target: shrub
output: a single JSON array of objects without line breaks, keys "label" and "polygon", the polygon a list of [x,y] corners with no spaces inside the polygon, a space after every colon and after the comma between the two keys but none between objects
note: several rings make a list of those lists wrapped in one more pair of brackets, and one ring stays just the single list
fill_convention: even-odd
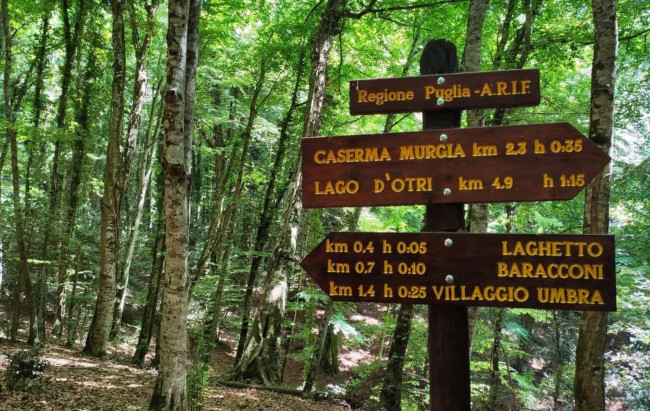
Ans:
[{"label": "shrub", "polygon": [[26,390],[33,391],[41,388],[43,382],[42,373],[48,364],[40,359],[40,351],[33,349],[31,350],[20,350],[8,356],[9,362],[5,376],[5,382],[8,389],[12,391],[19,391]]}]

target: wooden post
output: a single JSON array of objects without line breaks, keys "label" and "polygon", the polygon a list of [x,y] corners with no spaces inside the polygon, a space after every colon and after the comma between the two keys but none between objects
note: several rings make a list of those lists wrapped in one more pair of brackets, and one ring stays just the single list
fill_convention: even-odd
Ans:
[{"label": "wooden post", "polygon": [[[429,334],[428,341],[430,384],[430,410],[461,411],[470,410],[469,346],[467,307],[429,305]],[[455,45],[447,40],[435,39],[428,42],[424,49],[420,62],[420,75],[452,73],[458,71],[458,60]],[[461,231],[464,227],[464,204],[427,204],[424,231],[441,231],[452,232]],[[423,130],[429,130],[444,128],[456,128],[460,126],[460,110],[442,110],[438,111],[423,112]]]}]

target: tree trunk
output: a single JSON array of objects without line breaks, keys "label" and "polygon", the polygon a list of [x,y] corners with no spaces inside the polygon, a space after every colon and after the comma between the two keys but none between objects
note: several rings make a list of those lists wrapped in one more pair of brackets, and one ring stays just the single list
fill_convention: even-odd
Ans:
[{"label": "tree trunk", "polygon": [[158,375],[149,406],[152,410],[187,410],[186,381],[187,321],[189,228],[193,107],[195,88],[195,78],[198,59],[200,0],[170,0],[168,8],[167,59],[167,84],[165,93],[163,163],[165,186],[166,249],[160,342],[161,355]]},{"label": "tree trunk", "polygon": [[104,177],[104,188],[101,208],[100,253],[101,258],[99,287],[94,315],[88,334],[84,351],[96,357],[101,357],[105,355],[112,321],[113,308],[116,291],[116,273],[118,261],[119,245],[120,215],[121,194],[119,188],[120,174],[120,144],[123,125],[124,105],[125,64],[124,0],[111,0],[111,8],[113,16],[112,41],[114,57],[113,66],[113,78],[111,100],[111,116],[109,130],[109,136]]},{"label": "tree trunk", "polygon": [[[304,51],[301,51],[297,71],[295,82],[290,105],[281,123],[278,147],[264,197],[263,205],[258,227],[254,241],[253,250],[257,252],[252,259],[245,293],[242,326],[240,333],[240,341],[246,336],[248,325],[248,311],[250,304],[250,298],[264,258],[259,253],[264,252],[268,237],[273,215],[272,201],[275,193],[275,188],[280,169],[285,156],[286,148],[289,137],[289,126],[292,120],[297,104],[298,95],[302,78],[304,65]],[[244,348],[238,348],[238,353]],[[244,328],[244,319],[246,325]]]},{"label": "tree trunk", "polygon": [[325,345],[327,332],[329,328],[330,323],[333,312],[334,302],[331,298],[329,298],[326,306],[319,330],[318,339],[314,349],[311,361],[309,365],[304,387],[303,392],[307,393],[312,391],[313,387],[317,369],[318,370]]},{"label": "tree trunk", "polygon": [[23,215],[20,193],[17,140],[17,134],[13,126],[14,121],[13,114],[11,81],[12,61],[12,36],[10,32],[10,19],[7,0],[2,0],[2,24],[4,43],[5,60],[3,86],[4,109],[7,122],[7,136],[10,145],[13,193],[14,222],[16,234],[16,245],[19,256],[19,274],[21,287],[25,295],[25,300],[29,307],[29,335],[28,343],[32,345],[40,345],[39,339],[36,301],[33,297],[32,283],[29,268],[27,252],[25,245],[25,235]]},{"label": "tree trunk", "polygon": [[72,292],[71,290],[70,300],[67,311],[67,331],[66,346],[73,347],[76,339],[76,335],[77,323],[73,323],[73,315],[76,304],[76,297],[78,282],[79,271],[81,256],[81,251],[82,250],[78,249],[75,267],[73,277]]},{"label": "tree trunk", "polygon": [[[65,54],[61,77],[61,93],[58,100],[56,122],[57,128],[62,130],[66,128],[66,115],[70,85],[72,80],[72,71],[76,53],[80,47],[80,41],[85,15],[85,0],[80,0],[78,6],[74,25],[70,20],[70,8],[68,0],[62,0],[61,4],[62,10],[63,27]],[[49,195],[49,220],[45,227],[44,238],[41,253],[41,259],[46,262],[49,258],[48,249],[53,231],[59,222],[59,213],[57,209],[60,202],[61,182],[60,169],[61,154],[63,141],[56,139],[52,166]],[[59,299],[64,298],[65,286],[65,278],[59,270],[57,285],[57,293]],[[57,308],[57,323],[54,329],[55,334],[60,335],[62,328],[61,317],[58,312],[60,308],[60,304]],[[39,273],[40,281],[45,282],[47,275],[47,264],[43,264]],[[60,259],[64,259],[67,257],[61,254]],[[62,253],[67,250],[61,249]]]},{"label": "tree trunk", "polygon": [[[311,68],[309,94],[303,132],[303,136],[317,136],[321,126],[327,76],[328,59],[333,37],[340,33],[342,26],[341,20],[348,0],[328,0],[312,44],[312,52],[310,58]],[[281,257],[288,253],[295,253],[295,238],[291,238],[297,231],[297,227],[301,216],[300,189],[301,175],[299,168],[300,157],[298,156],[287,197],[278,240],[267,265],[267,275],[279,276],[278,272],[284,264]],[[246,318],[246,323],[242,322],[238,352],[241,358],[243,352],[242,341],[247,341],[248,326]],[[242,314],[248,316],[246,309]]]},{"label": "tree trunk", "polygon": [[165,245],[165,229],[162,196],[158,202],[158,210],[159,214],[157,226],[151,275],[149,279],[146,304],[144,310],[137,346],[132,361],[138,365],[142,365],[149,348],[154,328],[156,311],[158,304],[158,299],[160,292],[160,287],[161,279],[163,274]]},{"label": "tree trunk", "polygon": [[114,307],[113,320],[110,339],[114,338],[121,324],[122,315],[126,299],[126,293],[130,274],[130,270],[141,221],[144,211],[145,200],[151,178],[153,160],[156,156],[156,150],[157,142],[151,142],[151,135],[158,137],[159,133],[160,121],[157,121],[155,127],[152,126],[156,110],[156,101],[158,94],[158,90],[155,90],[144,142],[138,181],[136,202],[133,221],[130,228],[123,263],[120,270],[121,278],[117,285],[117,293]]},{"label": "tree trunk", "polygon": [[[0,232],[0,295],[2,292],[2,286],[3,284],[5,267],[4,262],[4,249],[3,236]],[[0,155],[0,181],[2,177],[2,172],[6,159],[7,150],[8,146],[8,142],[5,138]],[[0,200],[2,197],[2,188],[0,183]],[[2,211],[0,208],[0,218],[2,218]]]},{"label": "tree trunk", "polygon": [[562,351],[561,328],[561,322],[558,314],[558,310],[553,310],[552,314],[555,345],[555,355],[554,386],[552,398],[553,400],[553,411],[557,411],[560,410],[560,396],[562,377],[564,366],[564,356]]},{"label": "tree trunk", "polygon": [[279,339],[281,331],[282,321],[286,308],[286,303],[288,288],[286,276],[280,268],[268,274],[263,289],[260,306],[253,321],[241,358],[230,373],[229,379],[237,380],[241,379],[257,381],[266,384],[279,382]]},{"label": "tree trunk", "polygon": [[[147,15],[145,36],[140,44],[135,12],[134,2],[129,2],[129,17],[136,60],[135,69],[135,80],[133,85],[131,111],[127,128],[125,147],[121,164],[122,171],[119,186],[120,195],[124,195],[130,176],[137,141],[137,137],[140,130],[143,108],[148,80],[147,71],[150,48],[156,25],[155,14],[158,4],[158,0],[154,0],[151,4],[144,4]],[[153,97],[142,158],[137,193],[135,216],[129,231],[129,237],[127,241],[126,254],[123,259],[123,263],[116,272],[116,296],[110,335],[111,339],[115,336],[120,326],[130,271],[130,267],[144,206],[144,200],[146,193],[154,155],[153,149],[156,145],[149,145],[158,92],[156,88]],[[157,129],[153,135],[157,137]]]},{"label": "tree trunk", "polygon": [[[469,6],[465,48],[461,63],[461,71],[466,72],[476,72],[481,71],[481,60],[482,38],[483,25],[487,7],[489,0],[471,0]],[[470,232],[475,233],[486,233],[487,229],[489,212],[488,204],[472,204],[470,207]],[[469,353],[471,357],[474,331],[476,322],[479,316],[479,311],[478,307],[468,307]],[[479,127],[483,126],[483,110],[467,110],[467,127]]]},{"label": "tree trunk", "polygon": [[502,308],[497,308],[493,310],[495,318],[493,325],[493,340],[490,355],[490,359],[491,367],[488,382],[490,388],[489,389],[487,404],[487,409],[497,409],[499,406],[499,391],[501,384],[500,380],[499,361],[499,349],[501,344],[504,309]]},{"label": "tree trunk", "polygon": [[[49,22],[51,14],[51,10],[48,6],[43,13],[40,40],[35,59],[37,67],[37,75],[35,83],[34,98],[34,128],[38,130],[40,123],[40,119],[43,108],[43,89],[45,66],[47,61],[46,54],[46,50],[49,33]],[[25,191],[24,202],[26,222],[30,221],[33,214],[30,198],[31,188],[31,171],[34,158],[35,142],[30,140],[25,142],[28,158],[27,165],[25,171]],[[38,279],[37,307],[38,311],[38,325],[39,333],[45,340],[45,319],[47,288],[47,283],[44,270],[40,270],[41,274]]]},{"label": "tree trunk", "polygon": [[410,335],[411,324],[414,313],[414,305],[404,303],[400,305],[399,312],[388,356],[388,363],[386,367],[386,372],[380,396],[380,401],[383,409],[393,411],[401,410],[401,399],[404,361]]},{"label": "tree trunk", "polygon": [[[201,277],[209,258],[218,243],[224,241],[225,233],[229,232],[238,208],[243,188],[243,181],[246,159],[249,149],[254,123],[260,108],[263,103],[258,104],[258,100],[263,86],[266,74],[266,65],[265,58],[262,57],[259,76],[254,89],[249,108],[249,114],[246,126],[242,137],[243,142],[240,160],[236,178],[232,186],[232,194],[228,200],[228,204],[224,212],[213,212],[213,217],[210,226],[210,231],[199,261],[190,281],[190,292]],[[242,310],[244,318],[247,322],[248,301],[246,297],[244,300],[244,307]],[[215,202],[215,207],[218,207],[218,202]],[[229,174],[223,177],[228,178]],[[248,296],[248,287],[246,295]]]},{"label": "tree trunk", "polygon": [[[613,105],[615,84],[617,49],[617,24],[614,0],[593,0],[592,4],[595,38],[592,68],[590,125],[589,138],[601,147],[604,152],[609,153],[612,143],[614,112]],[[576,351],[576,362],[574,386],[575,411],[596,411],[605,409],[605,375],[604,356],[606,345],[607,323],[607,312],[584,312],[581,320]],[[610,193],[611,165],[608,165],[587,187],[585,194],[584,221],[583,226],[584,232],[590,234],[607,233],[609,228],[609,216],[608,212]]]},{"label": "tree trunk", "polygon": [[90,130],[89,111],[93,89],[93,79],[96,75],[95,54],[91,48],[88,58],[88,65],[83,80],[83,90],[81,98],[76,108],[76,120],[81,129],[74,143],[73,157],[70,166],[70,184],[68,192],[67,208],[64,214],[64,228],[65,232],[61,239],[57,293],[58,301],[55,311],[55,320],[52,333],[60,338],[62,334],[65,312],[69,243],[73,236],[79,197],[78,189],[81,182],[85,153],[85,140]]}]

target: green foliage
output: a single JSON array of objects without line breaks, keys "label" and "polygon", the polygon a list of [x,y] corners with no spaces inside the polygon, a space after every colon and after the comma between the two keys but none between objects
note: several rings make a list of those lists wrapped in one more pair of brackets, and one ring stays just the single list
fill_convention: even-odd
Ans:
[{"label": "green foliage", "polygon": [[48,364],[40,358],[40,351],[37,349],[21,350],[9,355],[8,356],[9,363],[5,372],[4,380],[7,388],[12,391],[22,391],[39,392],[43,387],[44,380],[43,373]]},{"label": "green foliage", "polygon": [[205,404],[206,396],[208,389],[208,383],[211,373],[211,368],[209,364],[202,361],[202,358],[204,358],[205,350],[214,349],[209,345],[204,343],[202,337],[196,349],[195,359],[187,375],[187,394],[189,411],[198,411],[202,409]]}]

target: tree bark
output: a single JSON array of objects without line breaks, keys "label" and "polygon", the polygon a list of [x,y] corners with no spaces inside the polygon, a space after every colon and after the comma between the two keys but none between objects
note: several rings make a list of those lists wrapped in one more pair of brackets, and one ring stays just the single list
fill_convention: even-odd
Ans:
[{"label": "tree bark", "polygon": [[410,335],[411,325],[414,313],[414,304],[400,304],[398,316],[388,356],[388,362],[386,368],[386,373],[380,395],[380,401],[383,409],[388,410],[401,410],[401,401],[404,361]]},{"label": "tree bark", "polygon": [[76,339],[76,335],[77,323],[73,321],[73,316],[74,310],[76,306],[76,301],[75,301],[77,292],[79,271],[81,256],[81,251],[79,248],[77,251],[76,263],[74,272],[73,277],[72,292],[71,290],[70,300],[67,311],[67,329],[66,346],[73,347]]},{"label": "tree bark", "polygon": [[[467,28],[465,43],[465,48],[461,62],[461,71],[466,72],[476,72],[481,71],[481,60],[482,38],[483,25],[487,7],[489,0],[471,0],[469,4]],[[470,232],[475,233],[486,233],[488,221],[489,211],[488,204],[472,204],[470,207]],[[470,307],[468,309],[469,353],[471,357],[474,331],[476,322],[479,316],[479,311],[478,307]],[[467,110],[467,127],[479,127],[483,126],[483,110]]]},{"label": "tree bark", "polygon": [[501,384],[499,366],[499,349],[501,345],[504,310],[503,308],[497,308],[493,310],[495,317],[493,327],[493,340],[490,355],[490,359],[491,367],[488,381],[489,387],[487,405],[487,409],[496,409],[499,405],[499,391]]},{"label": "tree bark", "polygon": [[[110,339],[114,338],[121,325],[122,315],[126,299],[126,293],[130,274],[130,270],[141,221],[144,211],[145,200],[151,178],[153,160],[156,156],[157,139],[159,134],[160,122],[160,116],[154,127],[153,125],[157,106],[156,101],[158,97],[159,87],[154,91],[154,95],[144,140],[136,191],[136,201],[133,220],[130,227],[123,262],[119,271],[121,277],[117,281],[117,286]],[[152,143],[151,139],[152,134],[155,138]]]},{"label": "tree bark", "polygon": [[[41,35],[38,50],[36,55],[37,73],[34,94],[34,125],[35,129],[39,128],[41,113],[43,109],[43,86],[46,61],[46,50],[49,33],[49,22],[51,14],[49,6],[43,13],[42,22]],[[27,165],[25,171],[25,196],[24,200],[25,214],[28,218],[31,217],[33,212],[30,200],[31,184],[31,170],[34,157],[35,145],[33,141],[26,141],[25,144],[28,156]],[[47,285],[44,268],[38,278],[38,285],[37,302],[39,323],[38,324],[39,332],[45,340],[45,313],[47,289]]]},{"label": "tree bark", "polygon": [[198,59],[199,22],[201,0],[170,0],[168,8],[167,58],[167,84],[165,93],[163,163],[165,186],[166,251],[160,337],[161,356],[158,374],[149,406],[153,410],[187,410],[186,383],[187,319],[189,231],[193,105],[195,89],[195,78]]},{"label": "tree bark", "polygon": [[112,321],[113,308],[116,292],[116,272],[118,263],[121,197],[119,187],[120,175],[120,143],[122,134],[124,111],[125,62],[124,0],[111,0],[111,8],[113,16],[112,36],[113,56],[113,79],[111,97],[111,115],[109,129],[109,136],[104,177],[104,188],[101,209],[100,250],[101,263],[100,270],[99,287],[94,315],[88,334],[84,351],[96,357],[103,357],[106,352]]},{"label": "tree bark", "polygon": [[96,76],[95,57],[94,51],[92,49],[88,56],[88,61],[85,74],[83,78],[82,95],[76,108],[76,120],[80,127],[81,131],[74,142],[73,156],[70,165],[70,182],[68,193],[67,207],[64,211],[64,234],[61,239],[57,291],[58,300],[55,311],[55,320],[52,333],[60,338],[63,330],[66,302],[66,289],[67,279],[69,243],[73,236],[79,197],[78,189],[81,182],[85,153],[85,141],[90,129],[90,108],[94,82],[92,80]]},{"label": "tree bark", "polygon": [[10,17],[7,0],[2,0],[2,27],[4,42],[4,48],[5,60],[3,86],[4,109],[7,122],[7,137],[10,145],[13,193],[14,222],[16,234],[16,245],[19,256],[19,274],[21,287],[25,295],[25,300],[29,308],[29,332],[28,343],[32,345],[40,345],[36,302],[33,295],[31,276],[29,270],[28,258],[25,243],[24,216],[20,196],[20,178],[18,164],[17,133],[13,127],[14,120],[13,114],[11,80],[12,64],[12,35],[10,31]]},{"label": "tree bark", "polygon": [[[604,152],[609,153],[611,149],[614,119],[613,105],[615,85],[618,32],[614,0],[592,0],[592,6],[595,36],[591,83],[591,104],[589,138],[601,147]],[[574,386],[575,411],[596,411],[605,409],[605,374],[604,355],[606,346],[607,324],[607,314],[603,312],[584,312],[581,320],[576,351],[576,362]],[[586,234],[607,233],[609,228],[609,206],[611,175],[611,165],[608,165],[587,187],[585,194],[585,203],[583,229]]]},{"label": "tree bark", "polygon": [[[120,165],[121,169],[119,186],[120,196],[125,194],[130,177],[132,166],[142,119],[142,114],[148,80],[147,72],[149,55],[152,39],[155,33],[156,22],[155,15],[159,0],[153,0],[150,4],[144,3],[147,16],[145,35],[140,43],[134,5],[133,1],[129,3],[129,17],[136,60],[135,69],[135,80],[133,85],[131,111],[126,133],[125,149],[123,151],[123,157]],[[144,200],[148,185],[154,155],[153,150],[156,144],[149,145],[158,91],[156,88],[151,108],[142,158],[139,183],[133,222],[129,230],[125,256],[122,264],[116,272],[116,293],[110,338],[115,336],[120,326],[130,271],[130,267],[144,207]],[[153,135],[157,137],[157,129]]]},{"label": "tree bark", "polygon": [[[61,11],[63,22],[63,29],[65,54],[61,77],[61,93],[58,100],[56,123],[58,129],[62,130],[66,129],[66,114],[74,60],[77,52],[80,47],[80,42],[85,15],[85,0],[79,1],[74,24],[70,20],[70,6],[68,0],[61,0]],[[60,161],[63,141],[56,139],[55,143],[49,191],[49,220],[46,225],[41,253],[41,258],[44,262],[50,258],[48,250],[54,229],[60,221],[57,208],[60,203],[61,183]],[[61,294],[65,292],[65,277],[61,277],[61,271],[59,271],[57,286],[57,294],[61,299]],[[43,264],[39,272],[40,282],[45,282],[47,275],[47,265]],[[60,335],[62,328],[61,317],[57,314],[57,323],[54,329],[55,335]],[[61,254],[60,259],[67,258]],[[45,295],[40,297],[44,299]]]},{"label": "tree bark", "polygon": [[164,211],[162,208],[162,201],[159,201],[159,220],[157,224],[157,232],[155,242],[152,269],[147,292],[147,298],[137,345],[132,361],[138,365],[142,365],[149,348],[154,329],[155,315],[158,304],[158,297],[160,293],[160,285],[163,272],[165,244],[165,236]]}]

